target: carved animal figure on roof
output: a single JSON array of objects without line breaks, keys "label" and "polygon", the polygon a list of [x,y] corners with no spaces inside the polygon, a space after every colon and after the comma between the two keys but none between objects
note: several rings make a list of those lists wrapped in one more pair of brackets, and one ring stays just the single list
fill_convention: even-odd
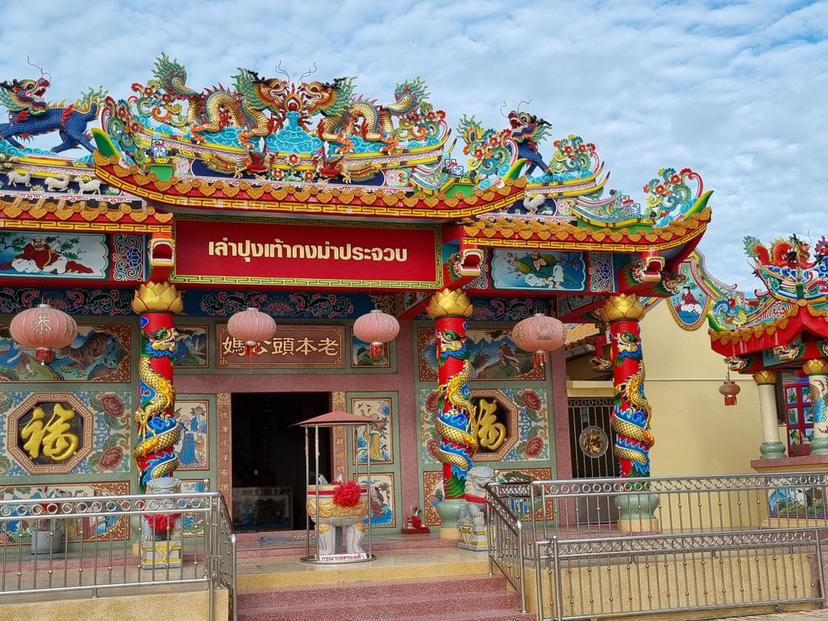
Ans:
[{"label": "carved animal figure on roof", "polygon": [[[153,71],[155,77],[153,86],[159,86],[168,96],[188,102],[187,120],[193,137],[200,142],[204,141],[203,133],[220,131],[227,126],[235,126],[242,129],[238,137],[239,141],[246,146],[251,146],[250,138],[266,137],[281,126],[283,96],[288,92],[288,82],[279,78],[262,78],[255,71],[239,68],[234,78],[235,91],[221,85],[199,92],[186,86],[187,75],[185,67],[163,53],[156,61]],[[269,111],[276,116],[267,116],[264,111]]]},{"label": "carved animal figure on roof", "polygon": [[98,179],[90,179],[89,181],[85,181],[80,177],[76,177],[75,180],[78,184],[79,188],[78,190],[78,194],[83,194],[87,192],[92,193],[100,193],[101,181]]},{"label": "carved animal figure on roof", "polygon": [[518,157],[528,160],[528,165],[525,173],[529,176],[538,166],[545,172],[552,172],[540,154],[538,148],[539,143],[545,138],[551,126],[547,121],[527,112],[511,111],[508,116],[511,132],[511,136],[518,145]]},{"label": "carved animal figure on roof", "polygon": [[22,173],[15,171],[10,171],[7,175],[7,181],[10,186],[22,185],[26,187],[31,187],[31,175],[30,171],[26,171]]},{"label": "carved animal figure on roof", "polygon": [[41,78],[6,81],[0,82],[0,104],[9,111],[9,122],[0,124],[0,140],[5,140],[19,148],[23,148],[23,144],[18,140],[55,131],[59,132],[62,142],[50,150],[60,152],[81,146],[92,152],[94,148],[85,132],[89,122],[96,118],[99,102],[106,94],[102,88],[87,90],[74,102],[66,106],[63,102],[53,105],[42,99],[51,83],[42,73]]},{"label": "carved animal figure on roof", "polygon": [[745,253],[759,264],[764,266],[793,267],[807,268],[812,266],[809,245],[795,236],[788,239],[778,239],[773,241],[769,248],[764,245],[755,237],[747,236],[744,240]]},{"label": "carved animal figure on roof", "polygon": [[66,174],[62,174],[61,176],[55,177],[49,177],[45,179],[44,183],[48,191],[63,191],[67,189],[70,181],[70,177]]},{"label": "carved animal figure on roof", "polygon": [[323,117],[318,128],[318,135],[323,141],[340,143],[349,151],[352,147],[352,143],[347,136],[360,135],[365,141],[386,143],[385,150],[390,150],[396,146],[393,116],[401,119],[413,117],[419,110],[429,110],[427,85],[419,78],[397,84],[394,95],[395,102],[385,105],[380,105],[373,101],[360,98],[354,96],[354,77],[341,77],[329,82],[314,81],[300,85],[300,91],[305,98],[309,114],[319,113]]}]

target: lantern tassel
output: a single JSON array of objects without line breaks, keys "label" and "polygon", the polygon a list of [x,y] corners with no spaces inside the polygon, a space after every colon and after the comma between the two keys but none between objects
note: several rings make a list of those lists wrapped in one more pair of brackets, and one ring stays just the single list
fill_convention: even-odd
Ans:
[{"label": "lantern tassel", "polygon": [[369,350],[369,356],[371,360],[375,360],[382,357],[384,353],[384,348],[383,343],[379,342],[371,342]]},{"label": "lantern tassel", "polygon": [[543,369],[544,367],[545,355],[545,351],[536,351],[534,355],[534,365],[535,369]]}]

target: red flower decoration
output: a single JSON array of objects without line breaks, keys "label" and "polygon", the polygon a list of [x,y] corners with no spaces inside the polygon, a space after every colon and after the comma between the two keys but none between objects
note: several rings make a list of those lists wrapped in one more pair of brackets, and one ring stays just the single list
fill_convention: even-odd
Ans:
[{"label": "red flower decoration", "polygon": [[113,418],[119,418],[124,415],[125,407],[121,398],[114,394],[110,393],[106,393],[100,397],[100,401],[101,407],[106,415]]},{"label": "red flower decoration", "polygon": [[425,403],[425,408],[427,412],[432,413],[437,413],[439,406],[439,395],[435,392],[431,392],[427,397]]},{"label": "red flower decoration", "polygon": [[539,411],[543,406],[542,400],[536,392],[532,390],[526,390],[523,394],[523,399],[525,406],[531,410],[535,411]]},{"label": "red flower decoration", "polygon": [[114,446],[104,451],[100,458],[99,463],[100,467],[105,470],[112,470],[120,464],[123,457],[123,449],[119,446]]},{"label": "red flower decoration", "polygon": [[359,502],[362,493],[362,489],[355,481],[348,481],[339,484],[334,488],[333,499],[334,504],[341,507],[347,508],[356,506]]},{"label": "red flower decoration", "polygon": [[528,440],[525,449],[525,454],[530,457],[537,457],[542,451],[544,447],[544,440],[536,435]]},{"label": "red flower decoration", "polygon": [[172,531],[181,513],[173,513],[171,514],[154,514],[146,515],[145,518],[150,527],[154,530],[155,533],[165,533],[168,531]]}]

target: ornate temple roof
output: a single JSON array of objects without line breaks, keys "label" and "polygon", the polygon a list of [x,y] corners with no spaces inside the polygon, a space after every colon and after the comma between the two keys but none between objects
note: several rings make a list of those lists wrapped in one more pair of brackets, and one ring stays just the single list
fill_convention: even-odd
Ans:
[{"label": "ornate temple roof", "polygon": [[[9,123],[0,123],[0,219],[7,230],[41,230],[155,235],[177,239],[189,220],[233,221],[236,228],[267,220],[272,226],[333,221],[355,227],[430,227],[436,240],[438,273],[426,280],[437,286],[465,287],[487,298],[510,290],[528,296],[567,293],[558,311],[573,320],[589,314],[607,296],[619,291],[662,296],[674,292],[680,283],[674,268],[696,246],[710,220],[709,197],[700,176],[690,168],[662,168],[644,184],[642,201],[608,186],[609,172],[595,145],[572,133],[553,138],[553,125],[539,115],[517,109],[508,113],[503,129],[487,127],[474,116],[463,115],[452,129],[444,112],[434,106],[424,80],[411,78],[397,84],[392,95],[379,102],[360,93],[355,77],[318,79],[308,73],[295,79],[278,69],[271,78],[241,67],[227,86],[193,87],[182,63],[161,54],[144,82],[132,84],[132,94],[109,97],[103,88],[87,89],[71,104],[46,102],[47,79],[0,82],[0,104],[9,110]],[[33,135],[54,136],[56,146],[49,152],[20,142]],[[57,155],[75,149],[89,151],[80,158]],[[206,283],[209,275],[190,276]],[[177,261],[174,277],[183,277]]]}]

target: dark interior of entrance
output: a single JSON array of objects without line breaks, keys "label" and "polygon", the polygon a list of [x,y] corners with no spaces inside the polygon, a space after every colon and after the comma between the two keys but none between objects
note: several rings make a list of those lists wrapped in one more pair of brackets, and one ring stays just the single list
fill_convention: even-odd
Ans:
[{"label": "dark interior of entrance", "polygon": [[[234,526],[238,530],[300,530],[305,528],[305,475],[304,429],[293,425],[301,421],[328,412],[330,408],[330,393],[240,393],[232,395],[232,413],[233,507]],[[330,480],[331,476],[330,429],[320,429],[320,473]]]}]

